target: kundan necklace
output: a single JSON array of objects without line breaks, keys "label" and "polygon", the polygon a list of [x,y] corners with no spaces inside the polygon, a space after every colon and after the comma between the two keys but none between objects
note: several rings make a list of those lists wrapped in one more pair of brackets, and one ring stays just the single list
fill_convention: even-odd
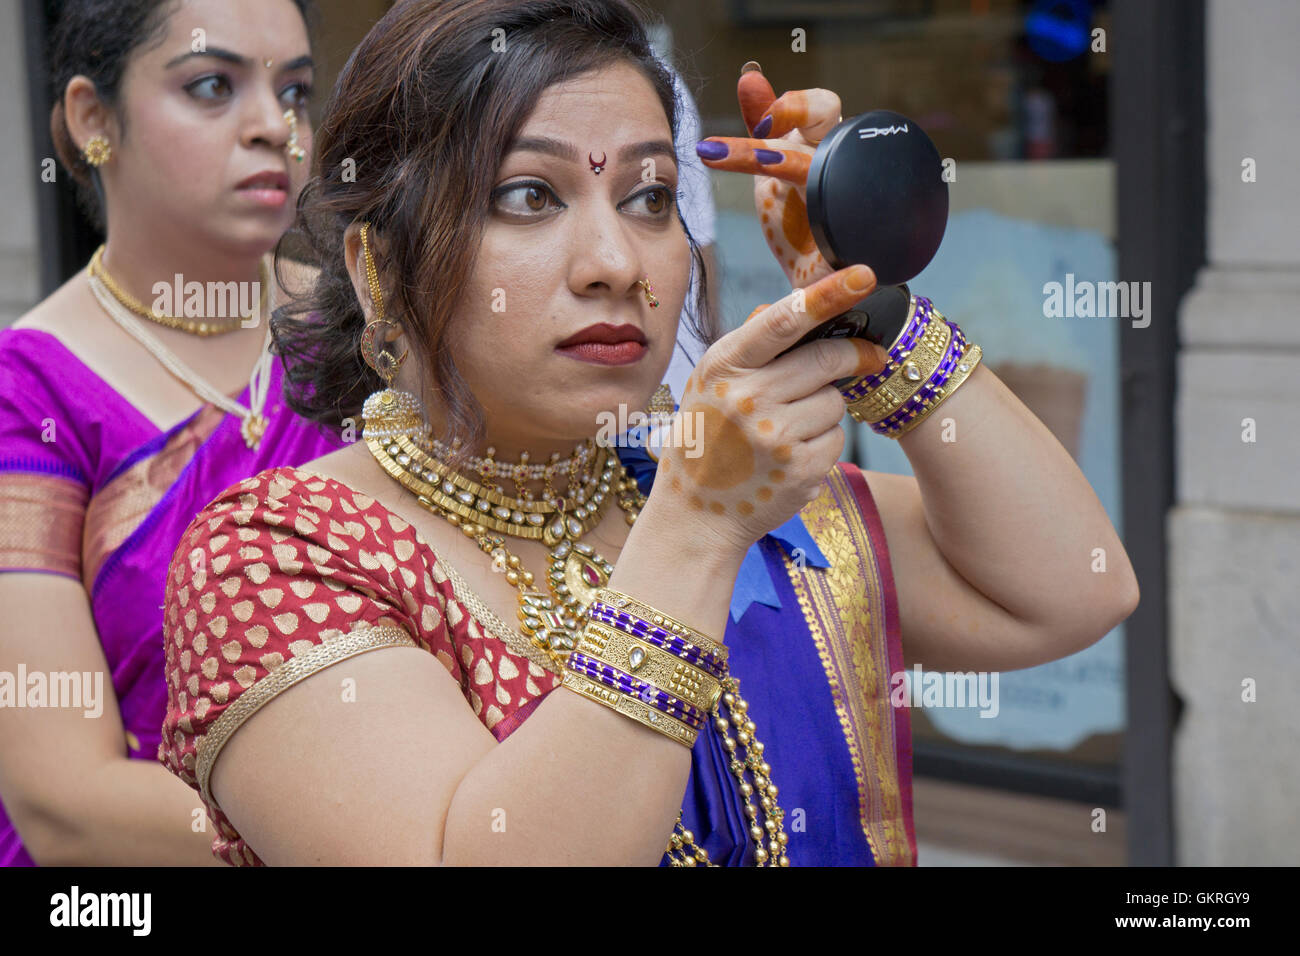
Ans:
[{"label": "kundan necklace", "polygon": [[[450,468],[429,451],[428,429],[416,399],[409,393],[386,389],[369,397],[363,409],[365,443],[384,470],[416,495],[421,505],[470,536],[520,593],[521,631],[552,660],[561,674],[596,591],[607,583],[615,567],[579,538],[599,522],[613,494],[631,526],[647,500],[615,454],[589,440],[568,460],[569,483],[564,496],[549,493],[543,501],[507,496]],[[737,781],[757,866],[789,866],[783,811],[776,801],[778,792],[736,678],[728,675],[723,682],[723,691],[710,715],[729,757],[729,771]],[[549,595],[534,588],[534,576],[505,545],[506,536],[541,539],[551,548],[547,578]],[[666,852],[672,866],[716,866],[683,824],[680,810]],[[470,462],[477,469],[494,475],[492,454]],[[495,465],[515,479],[527,468],[526,459],[515,465]],[[550,492],[550,475],[529,474],[545,478]]]},{"label": "kundan necklace", "polygon": [[[612,498],[616,498],[631,525],[645,500],[615,454],[587,440],[589,466],[580,470],[577,485],[541,501],[509,496],[475,481],[435,458],[408,434],[374,434],[369,422],[382,419],[382,410],[405,404],[409,393],[395,393],[387,389],[370,397],[363,412],[366,445],[384,470],[417,496],[422,506],[438,514],[472,538],[520,593],[518,613],[522,631],[563,671],[567,655],[576,645],[576,633],[596,591],[607,583],[614,566],[580,538],[599,523]],[[550,549],[545,592],[534,587],[535,578],[505,546],[506,536],[542,541]]]}]

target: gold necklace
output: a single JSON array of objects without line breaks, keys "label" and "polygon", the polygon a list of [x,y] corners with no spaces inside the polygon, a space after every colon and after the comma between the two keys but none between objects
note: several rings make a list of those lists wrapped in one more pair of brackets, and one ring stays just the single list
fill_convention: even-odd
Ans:
[{"label": "gold necklace", "polygon": [[[118,284],[107,271],[102,262],[105,246],[101,245],[92,256],[89,267],[91,275],[99,279],[119,303],[134,314],[166,327],[205,337],[223,334],[242,328],[248,316],[239,316],[219,321],[182,318],[158,313],[147,307]],[[258,316],[265,316],[269,289],[269,273],[264,260],[259,265],[260,309]]]},{"label": "gold necklace", "polygon": [[[384,470],[415,495],[422,505],[440,515],[477,541],[520,594],[518,614],[523,632],[562,670],[568,653],[576,646],[581,620],[597,589],[606,585],[614,566],[580,538],[599,523],[613,494],[627,515],[628,524],[634,522],[643,500],[634,495],[635,482],[607,448],[599,447],[591,471],[572,497],[556,496],[541,502],[512,498],[479,484],[427,454],[407,436],[365,438],[368,448]],[[534,576],[504,546],[504,535],[542,541],[551,549],[545,583],[549,593],[533,588]]]},{"label": "gold necklace", "polygon": [[91,291],[107,314],[124,330],[148,350],[171,374],[190,388],[198,397],[241,420],[240,433],[249,449],[257,450],[268,423],[264,412],[272,371],[271,332],[268,326],[259,358],[252,371],[249,382],[250,407],[246,407],[225,395],[197,374],[153,336],[146,327],[119,302],[98,276],[90,273],[87,278]]},{"label": "gold necklace", "polygon": [[[563,513],[565,498],[559,501],[556,519],[545,527],[564,530],[552,548],[547,579],[551,597],[532,589],[534,577],[506,546],[504,536],[489,534],[483,519],[495,520],[495,528],[515,537],[537,537],[527,532],[546,522],[516,521],[507,503],[536,504],[506,497],[467,478],[421,450],[407,436],[392,437],[366,437],[367,445],[384,470],[416,495],[421,505],[458,528],[493,559],[494,568],[505,572],[507,582],[519,590],[521,630],[547,654],[561,674],[565,668],[567,655],[576,644],[576,634],[596,591],[607,583],[615,567],[578,539],[601,519],[614,467],[607,459],[607,449],[602,446],[596,460],[597,486],[594,522],[572,525]],[[783,809],[776,802],[778,791],[771,778],[771,767],[763,758],[764,745],[758,739],[737,679],[728,675],[711,715],[730,758],[728,768],[737,781],[758,866],[789,866]],[[666,852],[672,866],[716,866],[683,824],[680,810]],[[647,500],[619,461],[618,501],[631,526]],[[750,798],[760,793],[758,808]]]}]

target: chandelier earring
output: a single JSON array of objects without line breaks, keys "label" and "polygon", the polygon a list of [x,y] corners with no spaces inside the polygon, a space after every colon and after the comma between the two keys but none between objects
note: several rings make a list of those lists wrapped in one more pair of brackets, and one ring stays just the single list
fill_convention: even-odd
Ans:
[{"label": "chandelier earring", "polygon": [[391,331],[401,331],[401,324],[385,318],[382,290],[368,239],[369,223],[363,223],[360,235],[368,287],[373,305],[373,314],[362,331],[360,349],[364,362],[384,380],[385,387],[369,396],[363,406],[364,438],[414,437],[427,434],[429,429],[419,402],[411,393],[391,388],[393,381],[409,353],[409,349],[403,349],[399,356],[390,347],[386,340]]}]

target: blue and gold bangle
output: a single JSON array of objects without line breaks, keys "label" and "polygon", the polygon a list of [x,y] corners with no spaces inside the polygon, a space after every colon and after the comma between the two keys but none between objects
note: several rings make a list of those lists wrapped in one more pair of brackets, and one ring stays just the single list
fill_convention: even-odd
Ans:
[{"label": "blue and gold bangle", "polygon": [[963,383],[983,357],[981,347],[969,343],[958,325],[947,319],[927,298],[916,296],[910,321],[890,354],[890,359],[885,368],[871,376],[865,376],[843,389],[848,413],[857,421],[868,424],[876,433],[892,438],[899,438],[914,428]]}]

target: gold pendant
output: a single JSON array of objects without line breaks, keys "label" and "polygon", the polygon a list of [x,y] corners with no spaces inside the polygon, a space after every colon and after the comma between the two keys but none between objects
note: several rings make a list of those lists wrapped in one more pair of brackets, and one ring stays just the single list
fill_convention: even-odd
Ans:
[{"label": "gold pendant", "polygon": [[586,543],[565,541],[552,549],[548,571],[548,584],[557,592],[557,599],[573,598],[584,612],[594,599],[596,591],[606,585],[614,569],[613,565],[596,552]]},{"label": "gold pendant", "polygon": [[243,418],[240,429],[240,433],[248,447],[255,450],[259,445],[268,424],[266,418],[259,413],[254,412]]}]

